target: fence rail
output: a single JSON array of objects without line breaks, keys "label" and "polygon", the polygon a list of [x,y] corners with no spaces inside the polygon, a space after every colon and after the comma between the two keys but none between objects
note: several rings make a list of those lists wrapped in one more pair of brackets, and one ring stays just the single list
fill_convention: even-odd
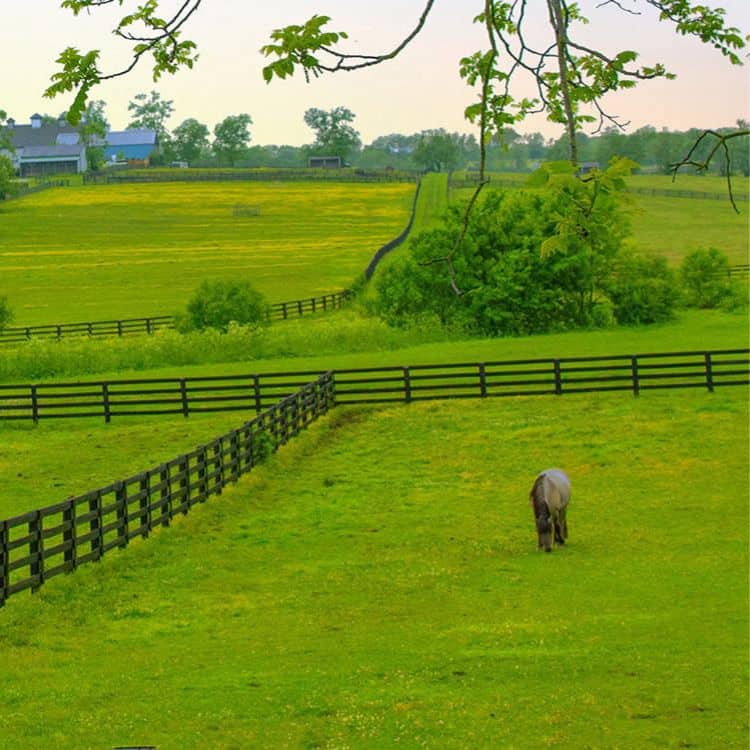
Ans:
[{"label": "fence rail", "polygon": [[249,471],[263,459],[263,443],[276,450],[334,405],[334,382],[331,373],[325,373],[234,430],[149,470],[53,505],[0,521],[0,606],[12,595],[28,589],[35,590],[52,577],[72,571],[84,563],[98,560],[111,549],[125,547],[132,538],[148,536],[153,529],[168,526],[175,515],[187,513],[193,505],[203,502]]},{"label": "fence rail", "polygon": [[[6,327],[0,331],[0,344],[20,343],[35,338],[59,338],[71,336],[106,337],[122,337],[132,335],[152,334],[160,330],[174,328],[175,322],[173,316],[164,315],[150,317],[30,326]],[[313,297],[271,304],[267,308],[266,317],[269,322],[280,321],[311,314],[339,309],[351,298],[352,293],[349,289]]]},{"label": "fence rail", "polygon": [[[626,192],[635,194],[666,197],[714,200],[728,200],[728,193],[724,192],[685,190],[641,187],[626,187]],[[449,178],[449,189],[475,188],[479,183],[479,177],[475,174],[468,174],[464,177]],[[490,186],[519,188],[524,186],[525,178],[516,180],[487,174],[486,179]],[[746,193],[733,193],[734,201],[750,201],[750,195]]]},{"label": "fence rail", "polygon": [[[334,370],[337,404],[404,402],[441,399],[570,394],[613,391],[631,391],[636,395],[648,389],[713,388],[750,384],[750,349],[649,354],[554,358],[488,362],[345,369]],[[153,415],[178,415],[238,411],[259,413],[304,385],[317,371],[300,371],[201,377],[0,385],[0,420],[39,420],[67,418],[103,418],[107,423],[116,418]]]},{"label": "fence rail", "polygon": [[360,170],[279,168],[265,171],[246,169],[240,169],[233,171],[192,170],[176,169],[168,171],[157,170],[145,172],[124,170],[120,172],[98,175],[84,175],[84,184],[157,183],[164,182],[182,182],[297,181],[371,183],[416,182],[419,174],[401,171],[374,171]]}]

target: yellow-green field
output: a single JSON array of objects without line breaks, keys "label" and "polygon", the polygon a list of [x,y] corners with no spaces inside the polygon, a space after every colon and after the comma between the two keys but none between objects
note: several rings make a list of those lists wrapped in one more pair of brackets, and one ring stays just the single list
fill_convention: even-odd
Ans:
[{"label": "yellow-green field", "polygon": [[[0,207],[0,294],[7,296],[19,325],[166,314],[182,309],[193,290],[206,278],[246,278],[255,284],[272,303],[344,289],[363,271],[376,249],[400,233],[408,221],[414,190],[414,184],[324,184],[308,183],[173,183],[75,187],[51,190]],[[260,215],[233,215],[235,207],[259,209]]]}]

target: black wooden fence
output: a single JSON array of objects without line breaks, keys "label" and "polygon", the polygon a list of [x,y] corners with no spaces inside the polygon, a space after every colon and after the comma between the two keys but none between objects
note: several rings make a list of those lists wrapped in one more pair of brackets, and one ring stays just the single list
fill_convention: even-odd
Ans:
[{"label": "black wooden fence", "polygon": [[249,471],[263,459],[269,449],[275,450],[328,410],[334,404],[334,380],[327,372],[277,403],[240,427],[173,459],[146,471],[65,501],[20,515],[0,522],[0,606],[12,595],[27,589],[36,590],[47,580],[59,574],[71,572],[84,563],[98,560],[111,549],[125,547],[134,537],[147,537],[153,529],[169,525],[177,514],[186,514],[192,506],[222,492],[223,488]]},{"label": "black wooden fence", "polygon": [[158,183],[167,182],[226,182],[249,181],[263,182],[276,181],[303,181],[326,182],[371,183],[416,182],[419,177],[418,173],[393,170],[325,169],[279,168],[266,170],[258,169],[215,170],[210,169],[126,170],[84,176],[84,184]]},{"label": "black wooden fence", "polygon": [[[636,395],[645,390],[724,387],[750,384],[750,349],[511,360],[507,361],[345,369],[333,370],[337,404],[385,403],[443,399],[576,394],[592,392],[631,391]],[[201,377],[0,385],[0,420],[31,420],[97,417],[109,422],[114,418],[151,415],[183,415],[212,412],[253,411],[259,413],[308,382],[315,371]]]},{"label": "black wooden fence", "polygon": [[[174,316],[163,316],[71,323],[8,327],[0,330],[0,344],[20,343],[35,338],[57,338],[76,336],[101,337],[121,337],[136,334],[152,334],[159,330],[174,328]],[[280,321],[315,313],[340,309],[353,294],[349,289],[313,297],[271,304],[267,306],[266,317],[269,322]]]}]

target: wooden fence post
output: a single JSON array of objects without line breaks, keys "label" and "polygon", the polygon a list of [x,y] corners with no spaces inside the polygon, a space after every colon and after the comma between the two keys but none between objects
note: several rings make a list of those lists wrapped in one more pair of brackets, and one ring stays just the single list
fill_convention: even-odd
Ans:
[{"label": "wooden fence post", "polygon": [[150,477],[148,473],[144,471],[139,478],[139,492],[140,496],[139,505],[139,520],[142,531],[142,537],[146,538],[149,534],[152,527],[152,516],[150,508]]},{"label": "wooden fence post", "polygon": [[5,601],[8,597],[9,579],[9,553],[8,549],[9,535],[7,520],[0,522],[0,607],[4,606]]},{"label": "wooden fence post", "polygon": [[486,370],[485,363],[480,363],[478,366],[479,370],[480,392],[481,397],[486,397],[487,393],[486,374]]},{"label": "wooden fence post", "polygon": [[39,420],[38,396],[37,391],[37,385],[32,385],[30,389],[31,393],[31,397],[32,417],[34,423],[37,424]]},{"label": "wooden fence post", "polygon": [[234,484],[238,481],[240,474],[240,458],[239,435],[238,430],[234,430],[230,434],[230,479]]},{"label": "wooden fence post", "polygon": [[75,515],[76,507],[74,499],[70,498],[67,506],[63,512],[63,543],[69,545],[64,552],[64,562],[66,566],[66,572],[72,572],[77,566],[76,520]]},{"label": "wooden fence post", "polygon": [[411,402],[412,398],[411,382],[410,377],[410,367],[403,367],[404,392],[405,396],[405,400],[407,403]]},{"label": "wooden fence post", "polygon": [[160,512],[161,523],[162,527],[168,527],[172,516],[171,478],[168,464],[162,463],[159,469],[159,475],[161,488],[160,491],[160,499],[161,503]]},{"label": "wooden fence post", "polygon": [[102,393],[103,405],[104,411],[105,423],[110,423],[111,419],[111,412],[109,396],[108,383],[102,383]]},{"label": "wooden fence post", "polygon": [[180,474],[179,485],[181,497],[182,512],[185,516],[188,512],[190,501],[190,485],[189,462],[186,456],[184,455],[180,457],[178,464],[178,469]]},{"label": "wooden fence post", "polygon": [[30,574],[32,578],[36,577],[37,581],[32,585],[31,589],[32,593],[38,590],[44,581],[43,539],[42,534],[42,525],[41,512],[37,510],[28,525],[28,533],[31,538],[29,544],[30,570]]},{"label": "wooden fence post", "polygon": [[637,356],[631,356],[631,364],[632,384],[633,392],[634,396],[639,396],[640,391],[640,387]]},{"label": "wooden fence post", "polygon": [[198,451],[196,465],[197,465],[198,485],[198,501],[203,503],[206,499],[207,493],[207,482],[206,478],[207,470],[207,448],[198,446]]},{"label": "wooden fence post", "polygon": [[256,373],[253,377],[253,384],[255,404],[255,409],[256,413],[260,413],[262,411],[260,386],[259,377]]},{"label": "wooden fence post", "polygon": [[554,370],[555,392],[556,395],[562,395],[562,388],[561,369],[560,360],[555,358],[554,363]]},{"label": "wooden fence post", "polygon": [[127,497],[127,491],[124,482],[118,481],[115,485],[115,499],[116,505],[117,527],[118,547],[123,548],[128,544],[128,520]]},{"label": "wooden fence post", "polygon": [[214,479],[214,489],[217,495],[220,495],[225,485],[224,470],[224,453],[223,436],[216,439],[213,448],[213,462],[215,478]]},{"label": "wooden fence post", "polygon": [[102,557],[103,540],[101,530],[102,526],[101,507],[101,491],[98,490],[93,493],[89,499],[89,511],[95,515],[90,519],[90,531],[92,535],[91,542],[91,551],[93,554],[93,560],[98,561]]},{"label": "wooden fence post", "polygon": [[189,408],[187,391],[185,378],[181,378],[179,382],[180,384],[180,389],[182,409],[183,416],[186,418],[189,417]]},{"label": "wooden fence post", "polygon": [[705,352],[704,358],[705,364],[705,368],[706,384],[709,392],[713,392],[714,390],[712,359],[710,352]]}]

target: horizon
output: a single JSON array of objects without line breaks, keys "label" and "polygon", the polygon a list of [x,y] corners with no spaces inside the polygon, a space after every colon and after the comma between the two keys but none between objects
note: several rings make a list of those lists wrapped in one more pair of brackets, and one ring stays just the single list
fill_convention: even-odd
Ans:
[{"label": "horizon", "polygon": [[[222,0],[221,9],[203,6],[185,34],[197,43],[200,57],[195,67],[153,83],[148,65],[92,89],[90,98],[107,102],[105,113],[114,130],[125,129],[129,120],[127,105],[137,94],[154,89],[176,106],[168,129],[193,116],[211,129],[227,115],[247,112],[252,118],[250,145],[291,145],[297,147],[313,142],[313,134],[303,121],[304,110],[314,106],[325,110],[344,105],[357,116],[353,124],[365,144],[390,133],[414,134],[432,128],[470,135],[477,131],[463,119],[463,110],[476,96],[458,76],[458,59],[483,45],[481,29],[470,22],[475,9],[461,2],[438,2],[423,31],[396,60],[361,71],[328,75],[307,84],[302,77],[265,84],[260,73],[265,60],[258,51],[274,28],[305,20],[317,11],[333,16],[329,28],[350,31],[349,47],[365,53],[390,49],[412,29],[423,6],[422,0],[383,0],[374,8],[360,9],[345,0],[287,0],[282,7],[247,7],[243,0]],[[696,40],[680,37],[666,24],[658,24],[647,8],[639,18],[612,8],[592,7],[582,8],[593,20],[586,30],[602,50],[623,49],[631,39],[637,39],[643,65],[661,61],[679,77],[674,81],[645,81],[633,90],[608,95],[604,101],[608,110],[631,121],[624,132],[630,135],[646,125],[675,132],[733,126],[738,119],[750,119],[750,96],[745,69],[725,62],[720,53]],[[41,96],[57,66],[54,61],[64,47],[101,48],[105,72],[122,66],[124,46],[110,35],[117,9],[103,7],[77,18],[57,6],[40,10],[49,0],[32,0],[8,9],[5,30],[34,27],[35,35],[31,50],[27,36],[1,33],[6,59],[17,61],[24,72],[23,79],[8,77],[0,90],[0,106],[20,124],[26,124],[33,112],[57,114],[69,107],[73,96],[45,99]],[[711,1],[709,5],[725,7],[727,22],[748,33],[750,13],[744,0]],[[513,129],[522,134],[540,132],[547,140],[561,136],[562,127],[537,114]],[[45,25],[38,27],[39,13],[44,13]],[[519,95],[530,95],[522,86]]]}]

